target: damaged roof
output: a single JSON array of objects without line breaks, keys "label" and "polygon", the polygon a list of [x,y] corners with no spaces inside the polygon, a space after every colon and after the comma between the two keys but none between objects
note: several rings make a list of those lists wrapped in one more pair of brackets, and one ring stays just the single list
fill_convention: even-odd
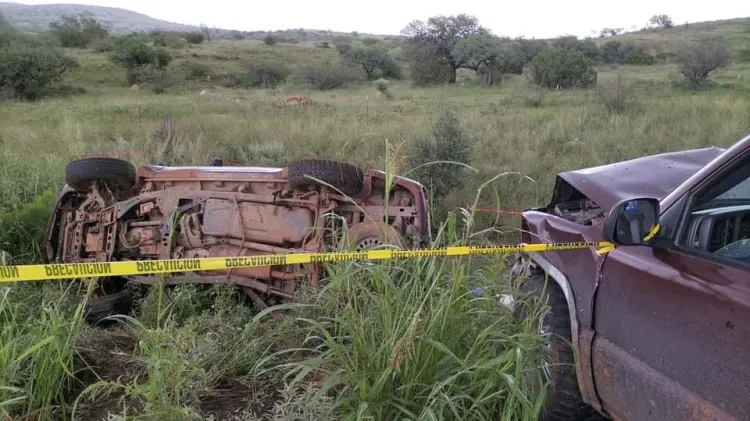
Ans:
[{"label": "damaged roof", "polygon": [[726,150],[716,147],[704,148],[646,156],[626,161],[589,168],[559,173],[558,182],[562,179],[601,207],[609,210],[618,202],[636,196],[645,196],[663,198],[691,176]]}]

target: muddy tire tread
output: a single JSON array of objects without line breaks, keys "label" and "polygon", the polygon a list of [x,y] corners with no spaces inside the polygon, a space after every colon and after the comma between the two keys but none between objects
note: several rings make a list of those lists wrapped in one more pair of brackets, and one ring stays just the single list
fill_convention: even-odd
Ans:
[{"label": "muddy tire tread", "polygon": [[567,301],[560,287],[539,268],[530,267],[525,280],[521,287],[522,291],[533,294],[542,299],[547,298],[550,309],[548,316],[552,336],[550,340],[553,354],[557,357],[558,366],[554,368],[553,379],[550,383],[547,398],[538,421],[598,421],[607,419],[590,406],[584,402],[579,389],[576,371],[574,349],[570,346],[571,336],[571,325]]},{"label": "muddy tire tread", "polygon": [[79,191],[87,191],[92,181],[100,180],[116,184],[123,189],[128,189],[135,184],[136,175],[136,171],[133,165],[126,161],[114,158],[96,157],[98,158],[87,158],[71,161],[66,167],[65,171],[66,183],[73,188]]}]

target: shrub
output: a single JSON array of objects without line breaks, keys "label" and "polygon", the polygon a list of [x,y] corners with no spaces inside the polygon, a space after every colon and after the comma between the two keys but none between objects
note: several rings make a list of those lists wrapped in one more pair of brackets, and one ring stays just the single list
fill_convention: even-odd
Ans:
[{"label": "shrub", "polygon": [[360,47],[351,49],[345,55],[346,60],[359,67],[363,70],[368,80],[372,80],[384,77],[396,79],[401,78],[401,69],[393,58],[386,49],[379,47]]},{"label": "shrub", "polygon": [[108,32],[104,26],[87,14],[81,14],[78,16],[62,16],[59,21],[53,22],[49,24],[52,34],[58,37],[63,47],[71,47],[84,48],[93,41],[108,37]]},{"label": "shrub", "polygon": [[564,36],[554,40],[551,46],[556,47],[572,49],[581,52],[588,58],[592,60],[598,59],[600,55],[600,50],[594,41],[589,39],[581,40],[574,36]]},{"label": "shrub", "polygon": [[247,89],[253,87],[255,80],[249,73],[245,72],[239,73],[229,73],[222,76],[221,81],[221,86],[232,89]]},{"label": "shrub", "polygon": [[198,62],[193,62],[189,61],[183,63],[181,67],[185,74],[186,79],[191,80],[202,81],[206,81],[210,77],[214,76],[214,71],[212,67],[206,64]]},{"label": "shrub", "polygon": [[198,44],[202,44],[205,40],[205,36],[203,33],[199,32],[191,32],[185,35],[185,39],[187,43],[196,45]]},{"label": "shrub", "polygon": [[378,44],[379,40],[374,38],[365,38],[360,42],[366,46],[373,46],[376,44]]},{"label": "shrub", "polygon": [[654,56],[643,51],[634,51],[629,53],[628,53],[623,57],[622,62],[623,64],[634,65],[652,65],[656,64],[657,60]]},{"label": "shrub", "polygon": [[706,39],[699,41],[683,45],[678,51],[676,59],[679,66],[679,70],[689,85],[698,86],[703,84],[709,79],[710,73],[729,64],[731,59],[730,54],[724,42],[716,39]]},{"label": "shrub", "polygon": [[377,80],[373,83],[373,84],[376,90],[387,99],[392,99],[393,97],[389,89],[389,81],[385,79],[381,78]]},{"label": "shrub", "polygon": [[623,56],[620,50],[622,46],[622,42],[613,40],[607,42],[601,47],[600,52],[600,56],[601,60],[605,63],[611,64],[616,63],[620,63],[623,57]]},{"label": "shrub", "polygon": [[268,46],[272,46],[276,44],[277,42],[276,38],[274,37],[270,34],[269,34],[264,37],[263,42]]},{"label": "shrub", "polygon": [[592,86],[596,84],[597,74],[593,67],[593,62],[581,52],[573,49],[558,47],[548,47],[537,55],[532,61],[531,72],[532,81],[538,85],[547,88],[583,88]]},{"label": "shrub", "polygon": [[298,82],[306,85],[313,89],[322,90],[330,90],[342,87],[357,80],[354,70],[342,63],[326,64],[314,64],[310,63],[300,68],[295,74],[295,78]]},{"label": "shrub", "polygon": [[340,42],[342,43],[337,43],[336,42],[335,47],[337,51],[340,55],[347,55],[352,49],[353,48],[351,43],[347,42]]},{"label": "shrub", "polygon": [[29,45],[21,43],[14,43],[0,47],[0,92],[11,97],[28,100],[36,100],[46,95],[51,87],[60,82],[67,71],[78,66],[77,62],[65,56],[58,50],[42,45]]},{"label": "shrub", "polygon": [[451,64],[446,59],[441,56],[435,55],[428,52],[422,52],[417,54],[410,66],[410,76],[414,86],[422,87],[446,83],[450,81],[453,73]]},{"label": "shrub", "polygon": [[270,63],[261,61],[254,61],[247,64],[246,68],[249,76],[252,81],[252,86],[257,87],[266,86],[275,87],[282,83],[284,83],[289,76],[290,72],[288,68],[281,64]]},{"label": "shrub", "polygon": [[622,76],[618,74],[617,78],[613,81],[598,84],[596,89],[597,99],[600,104],[606,108],[608,112],[620,114],[625,112],[630,107],[634,100],[634,93],[630,84]]},{"label": "shrub", "polygon": [[145,86],[150,88],[155,94],[159,94],[164,93],[167,89],[175,84],[175,80],[174,75],[166,71],[163,67],[156,63],[148,63],[134,70],[135,79],[140,82]]},{"label": "shrub", "polygon": [[456,162],[467,165],[471,165],[472,159],[472,143],[464,131],[453,110],[446,106],[442,106],[437,120],[433,125],[431,135],[420,139],[415,142],[413,152],[408,160],[409,167],[413,169],[416,177],[424,183],[432,192],[435,199],[443,198],[452,190],[461,187],[465,180],[465,168],[452,162]]},{"label": "shrub", "polygon": [[318,48],[329,49],[330,47],[330,43],[327,41],[323,41],[317,44]]},{"label": "shrub", "polygon": [[139,69],[147,65],[151,65],[163,69],[171,62],[172,56],[168,51],[162,48],[154,48],[147,45],[143,40],[133,37],[126,37],[118,40],[110,57],[113,62],[125,68],[128,72],[128,83],[132,84],[138,81]]},{"label": "shrub", "polygon": [[95,52],[102,53],[110,52],[114,50],[115,42],[110,38],[105,38],[92,42],[91,47]]}]

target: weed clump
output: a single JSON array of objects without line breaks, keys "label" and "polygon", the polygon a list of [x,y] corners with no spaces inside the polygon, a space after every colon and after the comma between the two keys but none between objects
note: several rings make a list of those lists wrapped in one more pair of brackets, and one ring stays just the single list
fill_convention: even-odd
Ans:
[{"label": "weed clump", "polygon": [[613,81],[599,84],[596,89],[596,95],[598,103],[604,107],[610,113],[621,114],[627,111],[632,105],[635,99],[634,92],[630,83],[625,80],[622,76],[618,74],[617,78]]}]

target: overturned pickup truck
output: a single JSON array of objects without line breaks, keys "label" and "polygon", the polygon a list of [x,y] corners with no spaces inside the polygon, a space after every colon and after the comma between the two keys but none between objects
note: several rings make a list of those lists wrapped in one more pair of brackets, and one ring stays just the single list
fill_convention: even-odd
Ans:
[{"label": "overturned pickup truck", "polygon": [[[71,161],[66,168],[66,184],[62,189],[47,227],[45,239],[45,259],[47,263],[59,263],[253,256],[334,250],[347,245],[357,251],[377,247],[420,248],[431,242],[425,187],[415,181],[398,176],[390,182],[383,171],[373,170],[365,172],[352,165],[328,160],[300,160],[285,168],[223,166],[218,159],[211,166],[173,167],[148,165],[138,168],[120,159],[95,157]],[[183,273],[168,277],[166,283],[229,284],[240,286],[253,302],[261,306],[291,300],[301,282],[317,283],[321,276],[321,266],[314,264]],[[97,297],[89,302],[90,318],[96,319],[128,306],[136,287],[155,283],[156,277],[144,275],[125,278],[107,278],[100,283]],[[343,226],[347,228],[346,237],[342,239]]]},{"label": "overturned pickup truck", "polygon": [[[593,249],[534,253],[520,258],[515,273],[524,275],[521,290],[546,300],[551,311],[538,320],[539,332],[546,336],[536,379],[548,379],[551,385],[541,420],[585,420],[607,418],[618,420],[750,420],[750,197],[750,136],[728,149],[709,148],[650,156],[609,165],[559,174],[550,205],[522,213],[523,242],[530,243],[583,242],[609,241],[617,247],[606,254]],[[516,305],[517,314],[524,319],[524,305]]]}]

